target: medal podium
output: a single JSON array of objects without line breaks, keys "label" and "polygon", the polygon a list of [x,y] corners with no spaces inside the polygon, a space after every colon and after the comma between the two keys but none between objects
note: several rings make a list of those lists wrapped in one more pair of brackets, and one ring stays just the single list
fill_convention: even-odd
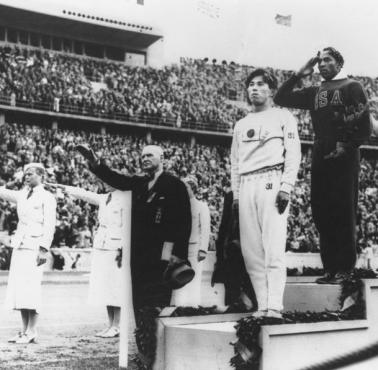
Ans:
[{"label": "medal podium", "polygon": [[[364,279],[363,284],[363,293],[366,304],[366,318],[358,320],[332,321],[311,323],[262,326],[259,336],[259,344],[263,350],[260,359],[260,370],[296,370],[355,350],[377,340],[378,336],[378,279]],[[162,317],[158,319],[156,359],[154,366],[154,370],[201,370],[214,369],[225,370],[233,369],[230,364],[230,359],[235,355],[234,348],[230,343],[237,341],[235,326],[237,321],[242,318],[251,315],[248,313],[186,317]],[[315,283],[315,277],[294,277],[288,279],[285,290],[284,306],[286,311],[313,312],[333,311],[341,309],[339,301],[341,285],[320,285]]]}]

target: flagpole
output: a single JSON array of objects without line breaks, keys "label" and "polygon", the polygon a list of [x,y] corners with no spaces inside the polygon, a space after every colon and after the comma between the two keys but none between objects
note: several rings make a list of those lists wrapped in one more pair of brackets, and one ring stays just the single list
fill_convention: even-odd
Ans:
[{"label": "flagpole", "polygon": [[122,265],[121,269],[122,277],[121,304],[120,329],[119,352],[119,370],[127,370],[129,349],[128,347],[129,339],[129,329],[134,325],[133,314],[131,283],[130,260],[131,229],[131,192],[127,191],[125,195],[127,199],[125,208],[127,213],[125,217],[126,221],[125,229],[126,237],[124,238],[125,242],[122,252]]}]

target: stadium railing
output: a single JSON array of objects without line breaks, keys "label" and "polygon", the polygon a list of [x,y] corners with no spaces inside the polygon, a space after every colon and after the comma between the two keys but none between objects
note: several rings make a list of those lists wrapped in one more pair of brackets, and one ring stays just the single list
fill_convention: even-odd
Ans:
[{"label": "stadium railing", "polygon": [[[169,127],[177,129],[186,129],[202,131],[219,132],[232,134],[231,125],[217,123],[194,121],[181,121],[179,125],[177,124],[177,120],[169,117],[159,117],[144,115],[132,114],[134,115],[118,112],[101,112],[88,106],[79,107],[75,105],[59,104],[59,111],[53,108],[55,103],[27,101],[17,99],[12,101],[11,97],[4,95],[0,95],[0,104],[17,107],[62,113],[100,118],[109,119],[140,124],[144,124]],[[308,141],[314,141],[314,135],[300,133],[301,140]],[[374,145],[378,145],[378,138],[371,138],[368,143]]]}]

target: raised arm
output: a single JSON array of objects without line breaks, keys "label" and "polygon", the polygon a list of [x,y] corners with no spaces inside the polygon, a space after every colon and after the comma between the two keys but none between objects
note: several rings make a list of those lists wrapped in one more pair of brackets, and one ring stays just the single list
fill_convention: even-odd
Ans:
[{"label": "raised arm", "polygon": [[88,160],[89,165],[89,169],[102,181],[116,189],[123,190],[133,190],[138,188],[143,182],[143,177],[126,175],[111,169],[102,162],[88,146],[82,145],[78,145],[75,149],[79,152]]},{"label": "raised arm", "polygon": [[274,98],[274,103],[280,106],[289,108],[306,109],[310,109],[312,105],[312,98],[311,90],[314,88],[305,88],[297,90],[294,90],[295,85],[299,82],[299,80],[313,73],[313,68],[318,61],[318,57],[314,57],[309,60],[299,71],[291,76],[288,80],[284,82],[278,90]]},{"label": "raised arm", "polygon": [[94,205],[99,205],[102,195],[99,194],[91,191],[88,191],[79,187],[68,186],[66,185],[61,185],[64,191],[69,195],[73,197],[87,202]]},{"label": "raised arm", "polygon": [[13,203],[17,203],[19,197],[20,191],[7,189],[3,186],[1,187],[0,188],[0,198],[1,198],[8,201]]},{"label": "raised arm", "polygon": [[123,191],[128,190],[135,190],[143,184],[144,180],[143,176],[133,176],[122,174],[116,171],[111,169],[103,163],[98,165],[90,166],[90,170],[102,181],[116,189],[123,190]]}]

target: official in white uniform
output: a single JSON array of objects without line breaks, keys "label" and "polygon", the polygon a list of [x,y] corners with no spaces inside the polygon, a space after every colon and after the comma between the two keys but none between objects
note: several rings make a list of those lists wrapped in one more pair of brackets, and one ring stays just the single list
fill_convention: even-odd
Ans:
[{"label": "official in white uniform", "polygon": [[[127,234],[126,224],[129,225],[127,218],[130,214],[131,202],[131,192],[125,191],[113,190],[105,194],[100,194],[82,189],[77,187],[59,185],[65,193],[75,198],[80,199],[94,205],[98,206],[98,221],[99,225],[94,237],[88,300],[90,304],[106,306],[109,320],[109,326],[95,335],[106,338],[119,336],[120,312],[122,293],[122,289],[126,289],[130,311],[132,313],[132,301],[130,263],[130,250],[125,250]],[[126,253],[126,260],[128,263],[124,266],[127,270],[128,281],[122,281],[122,274],[121,267],[122,253]]]},{"label": "official in white uniform", "polygon": [[5,303],[5,308],[20,310],[23,326],[21,332],[9,340],[9,342],[28,343],[35,341],[37,335],[36,330],[36,325],[41,303],[41,284],[46,255],[51,245],[55,231],[56,219],[56,202],[54,196],[44,189],[43,183],[45,172],[43,165],[38,163],[30,163],[24,167],[24,177],[25,187],[18,191],[6,189],[5,187],[0,187],[0,197],[10,202],[16,203],[19,221],[15,233],[12,237],[11,244],[13,251],[10,268]]},{"label": "official in white uniform", "polygon": [[234,210],[239,209],[241,247],[246,267],[256,294],[259,309],[253,315],[258,316],[282,317],[284,287],[286,280],[285,251],[287,231],[287,223],[290,195],[296,180],[301,158],[300,142],[297,130],[297,123],[293,115],[287,110],[272,107],[272,94],[277,85],[275,77],[263,69],[257,69],[250,74],[246,82],[248,102],[252,105],[252,112],[236,123],[233,134],[231,153],[231,180],[234,197]]},{"label": "official in white uniform", "polygon": [[193,280],[182,288],[173,291],[172,294],[171,305],[178,306],[189,306],[196,307],[201,304],[201,286],[203,266],[203,261],[206,257],[209,243],[210,233],[210,212],[207,203],[196,199],[194,195],[198,186],[197,179],[193,176],[189,176],[183,179],[183,181],[187,187],[188,193],[190,199],[192,219],[192,227],[189,242],[188,255],[188,259],[195,273]]}]

